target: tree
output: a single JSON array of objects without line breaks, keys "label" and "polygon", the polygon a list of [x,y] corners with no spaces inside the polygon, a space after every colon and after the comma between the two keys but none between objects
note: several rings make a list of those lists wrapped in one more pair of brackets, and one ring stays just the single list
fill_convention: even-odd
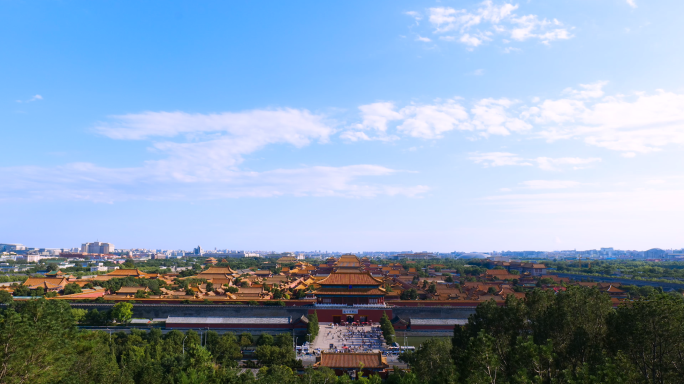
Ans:
[{"label": "tree", "polygon": [[315,312],[307,316],[309,321],[307,325],[307,329],[308,339],[309,342],[313,342],[314,340],[317,336],[319,332],[319,324],[316,310]]},{"label": "tree", "polygon": [[146,290],[138,289],[135,294],[134,297],[137,298],[148,298],[149,296],[148,292],[144,291]]},{"label": "tree", "polygon": [[384,311],[380,321],[380,325],[386,344],[390,344],[394,343],[394,336],[395,334],[393,326],[386,313]]},{"label": "tree", "polygon": [[258,346],[265,345],[273,345],[274,341],[274,338],[270,334],[262,333],[257,340],[257,344]]},{"label": "tree", "polygon": [[677,298],[664,294],[654,295],[648,298],[636,301],[629,306],[623,305],[612,315],[609,322],[610,326],[609,340],[613,352],[622,351],[627,359],[631,362],[645,381],[662,383],[675,382],[684,377],[684,331],[684,303],[681,298]]},{"label": "tree", "polygon": [[7,291],[5,290],[0,290],[0,303],[7,304],[12,303],[13,301],[12,295]]},{"label": "tree", "polygon": [[121,373],[115,357],[109,345],[108,339],[109,335],[104,332],[81,332],[71,343],[70,359],[68,363],[68,372],[55,383],[61,384],[92,383],[114,384]]},{"label": "tree", "polygon": [[112,318],[114,318],[117,322],[122,323],[128,323],[131,319],[133,314],[132,309],[133,309],[133,305],[127,302],[119,302],[113,306],[111,312]]},{"label": "tree", "polygon": [[295,353],[291,347],[283,348],[277,346],[263,345],[256,348],[256,356],[260,363],[264,365],[271,366],[287,365],[288,364],[295,360]]},{"label": "tree", "polygon": [[406,290],[401,293],[400,298],[402,300],[415,300],[418,298],[418,294],[416,289],[415,288],[411,288],[407,290]]},{"label": "tree", "polygon": [[246,332],[240,334],[239,338],[240,342],[240,345],[243,347],[247,347],[252,345],[253,343],[253,338],[251,334]]},{"label": "tree", "polygon": [[293,372],[289,367],[285,366],[273,366],[269,367],[265,367],[260,369],[257,375],[257,382],[261,384],[293,384],[297,382],[296,377]]},{"label": "tree", "polygon": [[237,339],[233,333],[225,333],[210,343],[209,344],[209,349],[216,361],[218,363],[224,366],[237,367],[237,361],[241,359],[242,357],[240,346]]},{"label": "tree", "polygon": [[25,302],[16,307],[11,307],[0,312],[0,340],[2,344],[0,351],[0,383],[50,383],[55,382],[68,373],[69,361],[73,356],[71,340],[75,337],[76,331],[71,311],[68,303],[62,301],[38,299]]},{"label": "tree", "polygon": [[412,373],[421,378],[421,383],[439,384],[446,383],[455,383],[457,378],[454,363],[451,357],[450,352],[451,346],[447,340],[434,338],[423,343],[422,347],[415,352],[405,352],[400,356],[400,360],[408,363],[411,368]]},{"label": "tree", "polygon": [[75,322],[78,323],[82,322],[87,314],[87,312],[85,309],[73,308],[72,307],[71,311]]},{"label": "tree", "polygon": [[303,384],[334,384],[338,382],[337,376],[333,370],[327,367],[321,367],[316,369],[307,368],[305,374],[301,377],[300,382]]},{"label": "tree", "polygon": [[81,293],[82,291],[81,286],[76,283],[69,283],[64,287],[63,291],[63,295],[68,295],[77,293]]},{"label": "tree", "polygon": [[13,295],[16,296],[30,296],[31,294],[31,292],[29,288],[23,285],[20,285],[14,289]]}]

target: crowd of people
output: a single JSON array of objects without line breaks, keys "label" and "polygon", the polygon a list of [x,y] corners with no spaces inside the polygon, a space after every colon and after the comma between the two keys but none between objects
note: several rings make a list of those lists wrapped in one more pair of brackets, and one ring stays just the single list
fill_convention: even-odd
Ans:
[{"label": "crowd of people", "polygon": [[380,327],[371,325],[366,326],[355,324],[346,324],[342,325],[333,323],[327,333],[326,338],[332,341],[329,347],[330,351],[335,352],[369,352],[381,349],[383,342],[382,332]]}]

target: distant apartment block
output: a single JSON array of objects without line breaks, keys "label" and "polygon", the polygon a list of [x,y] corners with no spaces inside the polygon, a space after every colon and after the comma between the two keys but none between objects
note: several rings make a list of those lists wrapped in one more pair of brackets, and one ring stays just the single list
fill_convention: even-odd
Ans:
[{"label": "distant apartment block", "polygon": [[94,254],[109,254],[114,252],[114,248],[113,244],[109,243],[99,242],[95,242],[91,243],[86,243],[82,244],[81,249],[81,253]]},{"label": "distant apartment block", "polygon": [[0,242],[0,252],[8,252],[26,250],[26,246],[22,244],[14,244],[10,243],[6,244],[1,244]]}]

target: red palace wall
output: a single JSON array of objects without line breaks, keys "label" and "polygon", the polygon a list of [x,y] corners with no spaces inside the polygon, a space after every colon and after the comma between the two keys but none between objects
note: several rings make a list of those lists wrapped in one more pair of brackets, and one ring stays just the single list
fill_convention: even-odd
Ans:
[{"label": "red palace wall", "polygon": [[[341,321],[347,321],[347,316],[353,316],[355,321],[359,322],[362,316],[366,316],[368,321],[379,322],[383,313],[387,313],[387,315],[391,320],[393,316],[391,309],[373,309],[351,308],[346,309],[310,309],[307,314],[317,313],[319,323],[330,323],[334,321],[334,316],[340,316]],[[349,312],[357,312],[355,313],[347,313]]]}]

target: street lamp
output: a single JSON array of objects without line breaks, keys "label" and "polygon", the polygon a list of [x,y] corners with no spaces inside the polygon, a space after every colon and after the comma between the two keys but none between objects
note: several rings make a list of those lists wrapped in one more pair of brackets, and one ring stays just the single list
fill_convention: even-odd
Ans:
[{"label": "street lamp", "polygon": [[187,333],[182,342],[182,350],[184,356],[184,344],[186,337],[187,339]]}]

